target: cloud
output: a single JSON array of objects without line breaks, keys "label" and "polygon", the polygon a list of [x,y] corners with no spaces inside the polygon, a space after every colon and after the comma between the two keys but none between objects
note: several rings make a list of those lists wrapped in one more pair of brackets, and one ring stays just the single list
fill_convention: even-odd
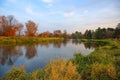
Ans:
[{"label": "cloud", "polygon": [[55,0],[42,0],[42,2],[47,3],[51,3]]},{"label": "cloud", "polygon": [[9,2],[15,4],[17,1],[18,0],[6,0]]},{"label": "cloud", "polygon": [[32,16],[37,17],[37,18],[41,16],[42,14],[37,12],[32,9],[32,7],[28,6],[29,7],[25,7],[27,8],[25,9],[28,14]]},{"label": "cloud", "polygon": [[75,12],[73,11],[69,12],[67,12],[63,14],[64,17],[69,18],[74,16],[75,14]]}]

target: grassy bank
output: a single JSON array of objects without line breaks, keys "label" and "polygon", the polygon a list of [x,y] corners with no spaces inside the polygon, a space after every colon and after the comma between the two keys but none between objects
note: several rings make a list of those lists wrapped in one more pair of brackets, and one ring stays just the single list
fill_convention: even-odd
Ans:
[{"label": "grassy bank", "polygon": [[102,46],[101,46],[97,48],[96,49],[96,50],[90,54],[86,56],[84,56],[80,53],[75,55],[76,56],[72,59],[73,63],[77,65],[78,66],[77,71],[77,73],[78,71],[80,75],[81,74],[83,80],[119,80],[120,78],[120,41],[116,40],[90,40],[93,42],[99,43],[99,42],[103,43],[102,42],[106,45]]},{"label": "grassy bank", "polygon": [[95,51],[90,54],[85,56],[80,53],[74,55],[74,58],[71,59],[67,61],[63,59],[59,59],[51,61],[46,67],[42,69],[38,69],[30,73],[26,73],[23,66],[19,67],[21,68],[14,67],[9,71],[8,72],[3,79],[4,80],[119,80],[120,78],[120,41],[116,40],[95,40],[92,42],[101,42],[103,45],[104,41],[106,44],[103,46],[99,46],[99,47],[95,49]]},{"label": "grassy bank", "polygon": [[0,44],[34,44],[42,42],[48,42],[60,40],[63,40],[63,38],[46,38],[32,37],[0,37]]}]

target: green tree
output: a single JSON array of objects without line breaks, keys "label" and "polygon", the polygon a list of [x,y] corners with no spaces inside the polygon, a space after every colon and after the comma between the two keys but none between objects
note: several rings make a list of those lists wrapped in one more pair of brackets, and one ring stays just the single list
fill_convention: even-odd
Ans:
[{"label": "green tree", "polygon": [[92,39],[92,31],[90,30],[86,30],[85,35],[84,33],[85,38],[90,39]]},{"label": "green tree", "polygon": [[119,22],[115,30],[114,34],[114,38],[120,38],[120,24]]}]

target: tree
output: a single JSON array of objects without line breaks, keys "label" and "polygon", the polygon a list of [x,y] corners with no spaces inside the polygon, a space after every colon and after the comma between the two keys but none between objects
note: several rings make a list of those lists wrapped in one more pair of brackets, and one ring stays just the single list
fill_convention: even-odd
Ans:
[{"label": "tree", "polygon": [[96,34],[96,38],[99,39],[105,39],[106,37],[106,28],[102,28],[101,30],[100,26],[96,31],[95,34]]},{"label": "tree", "polygon": [[114,34],[114,38],[120,38],[120,24],[119,22],[115,30]]},{"label": "tree", "polygon": [[86,30],[85,35],[84,33],[85,38],[90,39],[92,39],[92,31],[90,30]]},{"label": "tree", "polygon": [[106,38],[113,38],[114,32],[115,31],[114,28],[107,28],[106,34]]},{"label": "tree", "polygon": [[64,29],[63,38],[67,39],[69,37],[67,35],[67,31],[65,30]]},{"label": "tree", "polygon": [[55,30],[54,33],[54,37],[62,37],[62,33],[61,30]]},{"label": "tree", "polygon": [[120,29],[120,23],[118,23],[116,28],[119,29]]},{"label": "tree", "polygon": [[20,37],[21,33],[21,32],[24,26],[22,23],[20,23],[16,26],[18,26],[18,34]]},{"label": "tree", "polygon": [[10,15],[6,17],[4,16],[0,16],[0,35],[3,36],[16,36],[16,33],[19,27],[19,24],[22,24],[18,22],[14,17],[15,16]]},{"label": "tree", "polygon": [[30,20],[26,23],[27,32],[26,30],[26,36],[36,36],[38,25],[37,27],[36,23]]},{"label": "tree", "polygon": [[53,34],[48,31],[47,31],[45,32],[44,32],[40,34],[39,33],[39,37],[45,37],[43,38],[48,37],[52,37]]}]

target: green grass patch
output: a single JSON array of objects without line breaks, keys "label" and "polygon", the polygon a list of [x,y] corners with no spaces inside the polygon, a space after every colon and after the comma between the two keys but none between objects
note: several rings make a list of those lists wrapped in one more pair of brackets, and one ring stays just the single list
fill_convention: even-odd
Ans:
[{"label": "green grass patch", "polygon": [[101,40],[103,41],[98,40],[94,41],[92,40],[88,40],[89,43],[89,41],[96,42],[103,42],[106,44],[103,46],[101,46],[95,49],[95,51],[88,55],[84,56],[80,53],[76,54],[72,60],[74,64],[78,65],[77,72],[78,70],[79,74],[81,74],[83,80],[119,80],[120,78],[120,41],[116,40]]}]

